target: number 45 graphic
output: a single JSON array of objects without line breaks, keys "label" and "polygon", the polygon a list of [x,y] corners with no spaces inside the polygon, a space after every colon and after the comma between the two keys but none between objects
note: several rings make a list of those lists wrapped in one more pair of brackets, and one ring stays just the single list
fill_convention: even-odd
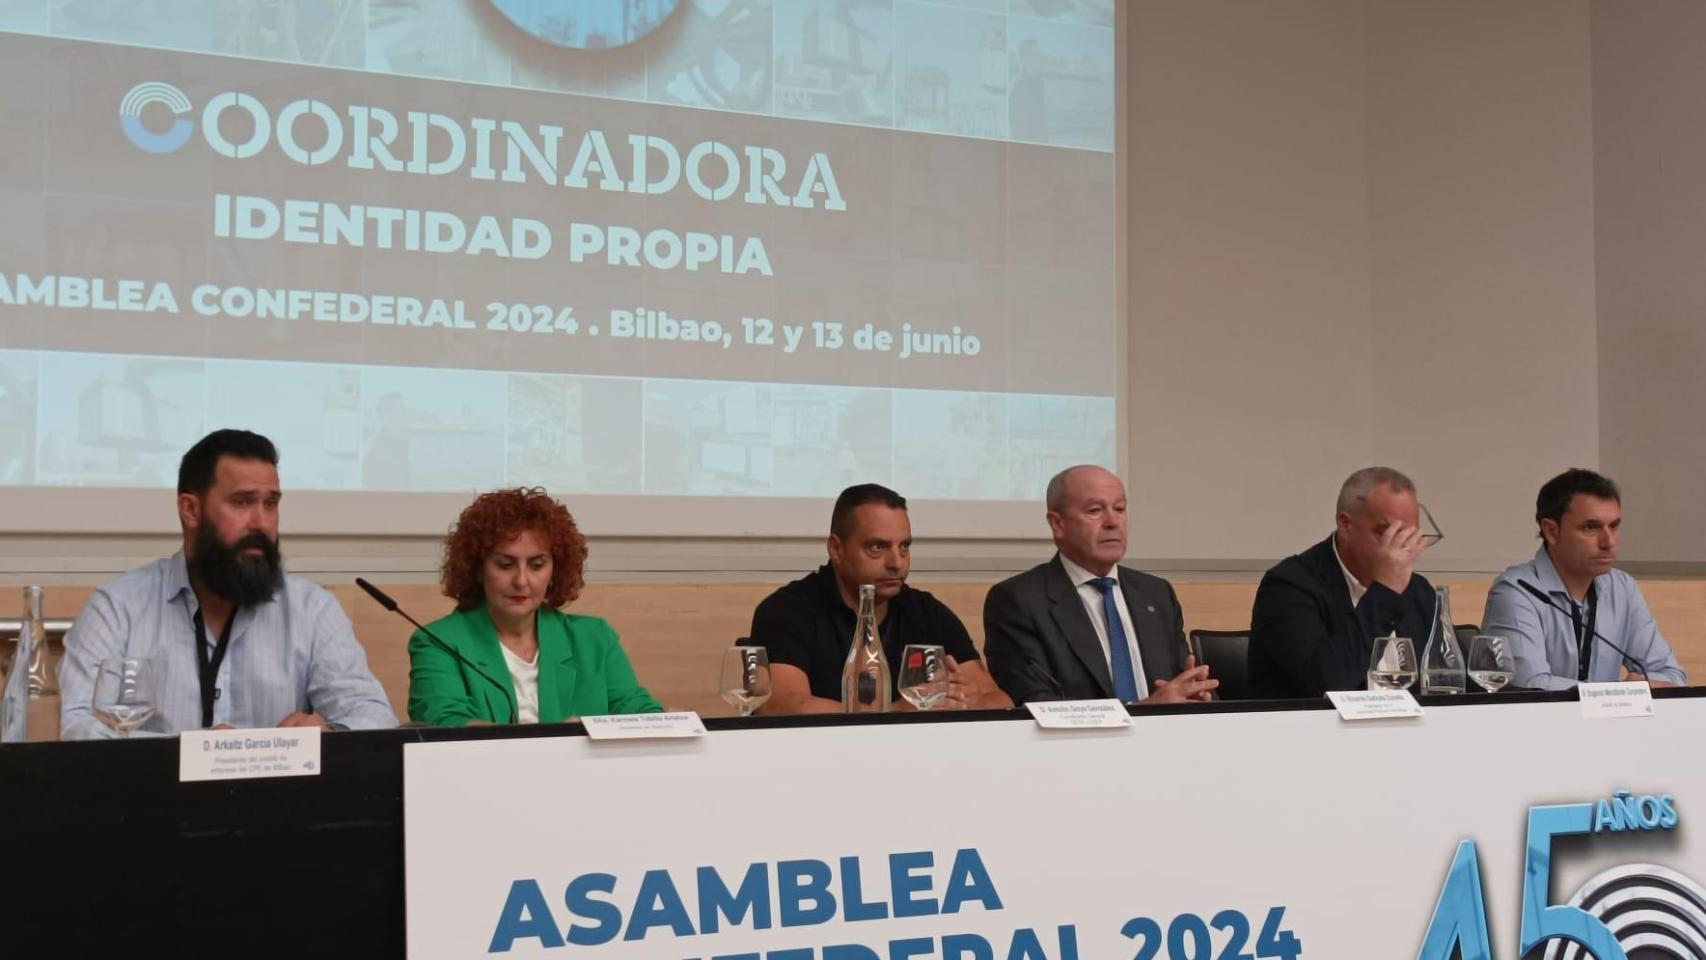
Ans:
[{"label": "number 45 graphic", "polygon": [[[1533,807],[1529,814],[1522,900],[1521,932],[1517,957],[1526,956],[1534,947],[1550,939],[1561,938],[1580,944],[1597,960],[1627,960],[1626,954],[1605,923],[1578,907],[1548,904],[1552,839],[1557,836],[1591,833],[1593,825],[1593,805],[1587,804]],[[1453,946],[1460,948],[1462,960],[1492,960],[1477,850],[1474,840],[1464,840],[1458,846],[1417,960],[1452,960]]]}]

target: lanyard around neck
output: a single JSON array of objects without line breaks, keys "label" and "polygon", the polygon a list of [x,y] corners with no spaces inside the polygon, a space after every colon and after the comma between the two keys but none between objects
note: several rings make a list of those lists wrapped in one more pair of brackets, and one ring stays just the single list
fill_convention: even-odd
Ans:
[{"label": "lanyard around neck", "polygon": [[1589,678],[1597,612],[1597,586],[1591,583],[1585,598],[1585,620],[1583,614],[1583,605],[1577,604],[1571,597],[1571,616],[1576,635],[1578,647],[1578,679],[1586,682]]},{"label": "lanyard around neck", "polygon": [[202,712],[202,725],[204,729],[212,727],[214,704],[219,695],[217,684],[218,671],[226,655],[238,609],[233,609],[219,636],[216,646],[210,653],[202,614],[199,608],[193,615],[192,620],[196,635],[196,643]]}]

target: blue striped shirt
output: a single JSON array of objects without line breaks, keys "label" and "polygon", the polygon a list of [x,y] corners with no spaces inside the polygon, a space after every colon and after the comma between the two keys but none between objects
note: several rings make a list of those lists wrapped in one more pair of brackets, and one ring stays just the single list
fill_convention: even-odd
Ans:
[{"label": "blue striped shirt", "polygon": [[[235,612],[227,654],[218,669],[213,722],[240,728],[274,726],[294,711],[312,712],[351,729],[393,727],[397,721],[383,689],[368,668],[364,652],[339,604],[326,590],[310,582],[286,575],[278,591],[268,601]],[[158,711],[138,732],[165,735],[202,728],[201,688],[194,622],[199,605],[188,579],[185,558],[181,552],[132,571],[95,591],[65,638],[65,654],[60,664],[61,740],[92,739],[115,736],[90,710],[99,661],[108,658],[149,658],[154,665]],[[219,639],[209,632],[209,648]]]},{"label": "blue striped shirt", "polygon": [[[1481,633],[1506,637],[1510,641],[1514,662],[1513,686],[1553,690],[1569,689],[1577,684],[1580,662],[1575,625],[1569,612],[1573,602],[1543,545],[1533,561],[1508,568],[1496,579],[1488,595]],[[1589,682],[1619,681],[1622,666],[1653,679],[1686,685],[1687,678],[1653,618],[1634,579],[1624,571],[1614,569],[1593,579],[1596,602],[1595,632],[1630,653],[1632,660],[1597,639],[1590,646]],[[1520,586],[1519,581],[1531,584],[1548,595],[1553,603],[1545,604]]]}]

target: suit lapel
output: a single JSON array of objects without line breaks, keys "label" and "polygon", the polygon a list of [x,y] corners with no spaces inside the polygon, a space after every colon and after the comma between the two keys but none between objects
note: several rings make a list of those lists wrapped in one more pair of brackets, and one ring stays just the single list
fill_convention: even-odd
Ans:
[{"label": "suit lapel", "polygon": [[1051,617],[1071,650],[1079,659],[1096,682],[1103,697],[1113,697],[1113,686],[1105,654],[1082,600],[1057,555],[1048,566],[1045,581],[1045,592],[1050,604]]},{"label": "suit lapel", "polygon": [[463,615],[468,625],[467,634],[470,642],[463,644],[461,651],[474,671],[502,694],[502,700],[494,700],[489,689],[485,691],[487,701],[492,706],[493,723],[512,724],[518,721],[516,699],[508,668],[504,661],[494,625],[484,606]]},{"label": "suit lapel", "polygon": [[570,714],[576,675],[572,644],[568,635],[566,617],[542,610],[536,615],[536,632],[539,642],[538,671],[539,717],[541,723],[560,723]]},{"label": "suit lapel", "polygon": [[[1167,632],[1155,625],[1159,613],[1137,587],[1135,572],[1122,566],[1119,581],[1124,600],[1130,616],[1145,677],[1151,684],[1158,680],[1171,680],[1179,671],[1173,656],[1167,648]],[[1150,691],[1144,690],[1139,693],[1146,697]]]},{"label": "suit lapel", "polygon": [[[1321,582],[1334,620],[1347,637],[1357,638],[1360,632],[1356,611],[1351,601],[1348,585],[1334,548],[1331,535],[1312,552],[1316,555],[1312,558],[1316,576]],[[1372,638],[1365,638],[1361,641],[1371,644]]]}]

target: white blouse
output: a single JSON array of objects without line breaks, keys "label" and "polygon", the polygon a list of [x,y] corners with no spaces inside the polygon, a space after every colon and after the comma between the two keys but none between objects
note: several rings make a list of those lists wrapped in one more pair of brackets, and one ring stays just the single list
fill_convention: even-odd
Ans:
[{"label": "white blouse", "polygon": [[525,661],[500,642],[500,646],[515,690],[519,723],[539,723],[538,673],[538,652],[536,648],[533,660]]}]

